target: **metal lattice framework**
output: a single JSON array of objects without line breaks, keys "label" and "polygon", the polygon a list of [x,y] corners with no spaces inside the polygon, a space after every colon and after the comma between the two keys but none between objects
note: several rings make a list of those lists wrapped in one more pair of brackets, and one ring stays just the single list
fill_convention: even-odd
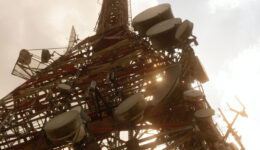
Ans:
[{"label": "metal lattice framework", "polygon": [[[103,149],[120,150],[118,149],[131,149],[128,143],[138,143],[140,149],[154,149],[159,146],[169,149],[187,150],[191,149],[196,150],[206,149],[215,150],[215,143],[221,143],[225,144],[220,133],[217,129],[211,118],[200,120],[194,118],[194,112],[201,108],[210,108],[204,95],[203,100],[195,103],[185,101],[183,97],[183,92],[191,88],[203,91],[201,83],[191,78],[196,71],[194,64],[196,57],[193,50],[192,45],[197,43],[195,38],[190,39],[174,47],[163,49],[154,49],[151,45],[149,38],[142,37],[128,29],[128,19],[127,0],[108,0],[103,3],[101,14],[97,26],[97,34],[87,38],[78,43],[67,53],[49,61],[49,62],[42,64],[37,55],[32,55],[33,59],[37,60],[37,67],[23,66],[17,62],[13,72],[16,75],[27,80],[25,83],[18,87],[0,101],[0,145],[1,149],[57,149],[72,148],[72,143],[61,142],[55,143],[48,140],[43,129],[44,124],[56,115],[67,111],[76,106],[82,106],[86,114],[91,117],[91,122],[88,123],[87,127],[89,131],[95,138],[93,139],[87,138],[83,141],[81,146],[85,148],[92,144],[96,144]],[[150,107],[145,110],[144,118],[138,124],[120,124],[115,121],[112,115],[113,109],[119,105],[125,98],[136,93],[143,93],[149,103],[156,86],[157,86],[156,75],[160,72],[163,78],[163,73],[170,66],[176,64],[180,64],[182,68],[178,86],[174,92],[165,100],[156,107]],[[86,92],[92,81],[96,81],[96,86],[102,99],[98,100],[94,101]],[[72,88],[69,95],[64,95],[56,86],[60,83],[64,83],[69,84]],[[106,79],[113,74],[114,78],[113,82]],[[40,65],[45,65],[42,69]],[[99,108],[97,108],[97,101]]]}]

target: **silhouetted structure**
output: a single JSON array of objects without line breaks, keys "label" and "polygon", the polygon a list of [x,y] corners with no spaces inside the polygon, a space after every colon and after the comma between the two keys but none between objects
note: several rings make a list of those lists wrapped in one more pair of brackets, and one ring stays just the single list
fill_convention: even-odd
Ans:
[{"label": "silhouetted structure", "polygon": [[201,84],[208,81],[208,77],[191,45],[197,45],[196,37],[192,35],[193,23],[187,20],[183,21],[173,17],[169,3],[150,8],[133,19],[133,26],[136,31],[129,30],[128,0],[104,0],[97,24],[97,34],[78,42],[74,28],[72,29],[69,47],[64,55],[59,54],[56,49],[49,49],[39,50],[40,54],[32,54],[37,51],[22,50],[12,73],[26,80],[26,82],[14,90],[0,101],[0,145],[1,149],[24,149],[28,150],[61,149],[67,148],[96,150],[101,149],[109,149],[113,150],[126,149],[132,150],[143,149],[154,149],[160,146],[165,149],[194,150],[208,149],[213,150],[236,150],[225,141],[213,122],[212,117],[214,113],[207,101]]}]

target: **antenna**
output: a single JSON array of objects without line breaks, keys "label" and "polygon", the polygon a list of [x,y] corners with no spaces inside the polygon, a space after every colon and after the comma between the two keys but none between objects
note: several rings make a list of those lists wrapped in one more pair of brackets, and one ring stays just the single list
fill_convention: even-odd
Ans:
[{"label": "antenna", "polygon": [[229,123],[229,122],[220,108],[219,107],[219,111],[223,119],[226,123],[228,127],[228,129],[224,137],[223,138],[225,142],[230,133],[232,134],[239,145],[240,145],[241,149],[241,150],[245,150],[245,148],[242,143],[241,140],[241,136],[238,136],[237,132],[233,129],[233,126],[234,124],[237,120],[239,116],[239,115],[243,117],[248,117],[248,116],[245,111],[245,107],[238,97],[236,95],[235,97],[238,102],[239,102],[243,109],[240,111],[238,111],[234,109],[227,103],[228,106],[231,111],[236,113],[236,115],[232,122],[233,123]]},{"label": "antenna", "polygon": [[65,54],[67,54],[71,52],[73,47],[75,44],[76,42],[77,44],[77,40],[78,40],[74,26],[72,26],[71,32],[69,40],[69,42],[67,50]]},{"label": "antenna", "polygon": [[[140,150],[155,149],[159,146],[165,146],[164,149],[195,150],[205,149],[210,150],[236,150],[224,139],[231,133],[244,150],[240,137],[232,127],[239,115],[246,116],[244,105],[239,101],[243,108],[241,112],[229,107],[237,116],[230,125],[222,112],[223,117],[228,125],[228,131],[223,138],[212,117],[215,111],[209,105],[201,84],[208,80],[203,69],[195,66],[197,58],[192,45],[195,38],[191,39],[193,27],[193,23],[187,20],[178,19],[174,18],[170,4],[163,4],[149,8],[135,17],[133,21],[133,31],[129,26],[129,7],[132,0],[103,0],[101,12],[98,20],[96,34],[88,37],[78,43],[76,32],[72,25],[68,46],[62,50],[65,54],[56,52],[61,48],[33,50],[22,49],[13,70],[13,74],[27,80],[0,101],[0,149],[10,149],[14,150],[27,149],[35,149],[39,150],[54,149],[63,150],[67,149],[116,150],[126,149],[131,150]],[[193,87],[195,82],[197,87]],[[158,74],[160,79],[158,83]]]},{"label": "antenna", "polygon": [[128,0],[128,9],[129,23],[130,27],[132,23],[132,4],[131,0]]},{"label": "antenna", "polygon": [[247,118],[248,116],[246,112],[245,111],[245,106],[236,95],[235,97],[236,99],[242,107],[242,110],[240,111],[238,111],[234,109],[227,103],[228,106],[230,110],[236,113],[237,113],[242,116]]}]

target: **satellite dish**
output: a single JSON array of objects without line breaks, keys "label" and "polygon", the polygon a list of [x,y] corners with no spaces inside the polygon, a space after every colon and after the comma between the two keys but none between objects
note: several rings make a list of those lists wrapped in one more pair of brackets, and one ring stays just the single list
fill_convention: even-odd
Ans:
[{"label": "satellite dish", "polygon": [[142,116],[144,112],[144,110],[146,106],[146,102],[143,95],[139,93],[131,96],[126,99],[116,108],[115,109],[114,114],[117,119],[121,122],[127,122],[134,121]]},{"label": "satellite dish", "polygon": [[43,48],[41,55],[41,61],[42,63],[46,63],[50,60],[51,56],[50,52],[48,51],[50,50],[44,49]]},{"label": "satellite dish", "polygon": [[196,111],[194,115],[196,118],[200,118],[200,119],[204,118],[208,118],[214,115],[215,113],[216,112],[212,109],[201,109],[197,111]]},{"label": "satellite dish", "polygon": [[[79,113],[76,111],[69,111],[56,116],[56,117],[53,118],[48,122],[44,125],[44,129],[46,132],[47,137],[52,141],[62,141],[66,140],[71,137],[75,135],[75,133],[82,131],[83,133],[82,133],[78,133],[81,138],[84,133],[85,133],[85,130],[84,132],[82,130],[81,128],[82,122]],[[74,139],[77,140],[78,140],[78,138]]]},{"label": "satellite dish", "polygon": [[149,28],[158,23],[164,20],[166,20],[174,17],[172,13],[170,4],[162,4],[148,9],[142,12],[136,16],[133,20],[133,25],[134,29],[140,33],[141,35],[145,35],[145,34]]},{"label": "satellite dish", "polygon": [[174,34],[175,35],[177,28],[182,22],[180,18],[173,18],[166,20],[159,23],[151,27],[146,33],[147,36],[151,38],[153,48],[164,48],[172,46],[177,43],[177,39],[176,41]]},{"label": "satellite dish", "polygon": [[28,50],[24,49],[23,48],[20,52],[18,60],[18,62],[22,63],[20,64],[29,65],[31,63],[32,55]]},{"label": "satellite dish", "polygon": [[192,33],[193,27],[193,23],[187,20],[185,20],[178,28],[176,32],[175,37],[177,40],[181,42],[187,40]]},{"label": "satellite dish", "polygon": [[157,87],[156,87],[157,89],[153,95],[154,99],[153,97],[152,103],[153,105],[157,105],[158,104],[169,97],[173,93],[177,86],[179,82],[179,79],[181,71],[181,65],[173,65],[167,69],[166,72],[166,76],[164,80],[163,78],[163,81],[158,83]]},{"label": "satellite dish", "polygon": [[201,91],[196,90],[192,89],[193,90],[189,90],[185,91],[183,95],[185,100],[192,101],[198,101],[202,99],[204,95]]}]

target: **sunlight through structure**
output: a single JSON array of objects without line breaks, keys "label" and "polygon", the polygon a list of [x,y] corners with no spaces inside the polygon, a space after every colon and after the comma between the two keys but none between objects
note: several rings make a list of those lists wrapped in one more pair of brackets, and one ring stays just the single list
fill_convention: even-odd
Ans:
[{"label": "sunlight through structure", "polygon": [[[212,117],[217,113],[207,101],[202,84],[209,81],[206,71],[192,47],[198,45],[197,38],[193,34],[194,23],[188,20],[183,20],[174,16],[170,4],[162,4],[146,9],[130,20],[129,0],[104,0],[95,30],[96,34],[79,41],[73,26],[68,47],[64,48],[22,49],[16,62],[12,74],[26,80],[23,84],[18,87],[0,101],[0,149],[22,150],[71,149],[80,150],[84,149],[97,150],[146,150],[150,149],[207,150],[237,150],[234,146],[226,140],[230,132],[242,148],[242,144],[231,125],[226,135],[222,134]],[[61,20],[65,16],[59,15],[54,17]],[[224,120],[229,124],[223,113]]]}]

